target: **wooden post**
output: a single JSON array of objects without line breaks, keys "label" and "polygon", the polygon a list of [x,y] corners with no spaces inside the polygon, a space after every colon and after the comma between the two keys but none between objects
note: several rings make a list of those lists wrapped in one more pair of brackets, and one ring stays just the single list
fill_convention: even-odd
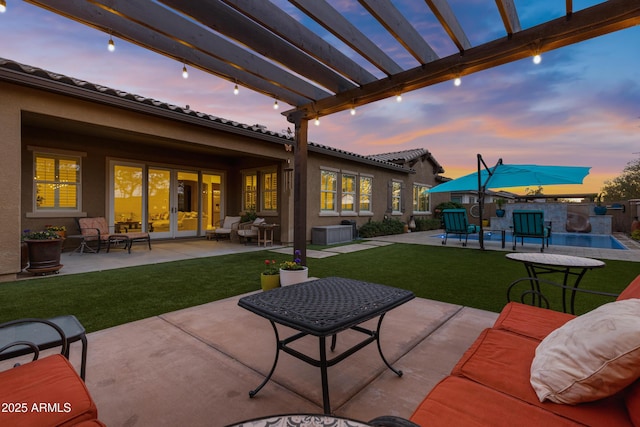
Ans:
[{"label": "wooden post", "polygon": [[302,265],[307,265],[306,254],[307,218],[307,169],[308,147],[308,119],[302,117],[302,114],[296,114],[288,117],[289,121],[295,124],[294,180],[294,251],[300,251],[300,257]]}]

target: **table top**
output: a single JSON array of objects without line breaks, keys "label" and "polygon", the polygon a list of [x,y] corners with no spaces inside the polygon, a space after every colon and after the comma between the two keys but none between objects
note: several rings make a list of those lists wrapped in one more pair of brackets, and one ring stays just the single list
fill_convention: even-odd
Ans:
[{"label": "table top", "polygon": [[270,320],[316,336],[328,336],[378,316],[414,298],[414,294],[410,291],[378,284],[337,277],[329,277],[301,283],[247,296],[240,299],[238,305]]},{"label": "table top", "polygon": [[589,258],[556,254],[540,253],[510,253],[505,256],[512,260],[527,263],[552,266],[563,267],[588,268],[597,268],[604,267],[605,263],[602,261],[590,258]]},{"label": "table top", "polygon": [[[0,347],[13,342],[20,341],[26,341],[35,343],[42,349],[60,345],[61,338],[58,332],[50,326],[43,323],[22,323],[0,329]],[[85,329],[75,316],[71,315],[67,315],[46,319],[60,327],[68,340],[72,341],[76,340],[85,334]],[[14,355],[18,352],[24,352],[28,347],[16,347],[2,354],[1,358]]]},{"label": "table top", "polygon": [[278,415],[265,418],[246,421],[227,426],[228,427],[289,427],[293,426],[302,427],[368,427],[369,425],[364,423],[344,418],[336,417],[328,415],[299,415],[294,414],[290,415]]}]

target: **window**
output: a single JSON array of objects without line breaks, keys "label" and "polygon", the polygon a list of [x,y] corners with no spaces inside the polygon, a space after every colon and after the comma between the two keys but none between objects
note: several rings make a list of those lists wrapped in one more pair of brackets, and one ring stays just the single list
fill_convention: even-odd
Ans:
[{"label": "window", "polygon": [[356,177],[353,175],[346,175],[342,174],[342,196],[341,211],[355,211],[356,195]]},{"label": "window", "polygon": [[337,184],[337,173],[331,171],[321,170],[321,211],[327,212],[328,211],[336,211]]},{"label": "window", "polygon": [[372,211],[372,177],[360,177],[360,183],[359,188],[360,192],[359,199],[359,209],[360,213]]},{"label": "window", "polygon": [[402,182],[396,181],[391,181],[391,209],[393,213],[402,213]]},{"label": "window", "polygon": [[277,172],[267,172],[262,174],[262,211],[277,211]]},{"label": "window", "polygon": [[427,186],[422,184],[418,184],[414,183],[413,188],[413,212],[429,212],[429,193],[426,191],[430,188]]},{"label": "window", "polygon": [[53,211],[76,211],[80,209],[80,190],[81,186],[80,177],[80,157],[60,154],[34,153],[34,204],[36,212]]},{"label": "window", "polygon": [[244,175],[243,194],[243,210],[248,211],[255,211],[257,207],[257,171],[252,173]]}]

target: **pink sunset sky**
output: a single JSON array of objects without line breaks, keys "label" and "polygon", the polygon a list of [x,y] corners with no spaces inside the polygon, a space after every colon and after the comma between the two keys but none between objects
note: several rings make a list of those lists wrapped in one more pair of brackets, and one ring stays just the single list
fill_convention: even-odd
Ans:
[{"label": "pink sunset sky", "polygon": [[[604,182],[618,176],[628,162],[637,158],[640,145],[640,26],[546,53],[538,66],[527,59],[465,77],[459,87],[447,82],[403,95],[401,104],[390,98],[359,108],[354,116],[347,111],[321,118],[320,126],[309,125],[309,141],[365,155],[419,148],[428,149],[445,170],[445,176],[455,178],[476,170],[476,153],[481,153],[488,164],[493,166],[500,157],[507,163],[591,166],[591,172],[582,185],[545,187],[544,194],[599,192]],[[116,51],[107,52],[108,35],[21,1],[7,0],[7,11],[0,15],[0,30],[3,35],[0,57],[177,105],[242,123],[266,125],[271,131],[284,132],[290,125],[280,113],[292,108],[281,101],[279,110],[273,110],[273,99],[241,87],[238,95],[233,94],[234,84],[190,67],[188,80],[181,77],[183,64],[115,38]],[[470,7],[456,9],[456,1],[450,0],[473,45],[479,44],[471,35],[503,31],[499,17],[489,24],[475,18],[484,10],[497,14],[494,1],[466,0]],[[553,0],[531,2],[516,0],[523,29],[562,15],[564,3]],[[573,1],[577,11],[600,1]],[[329,2],[339,8],[350,8],[354,2],[342,1]],[[398,0],[399,4],[413,7],[416,0]]]}]

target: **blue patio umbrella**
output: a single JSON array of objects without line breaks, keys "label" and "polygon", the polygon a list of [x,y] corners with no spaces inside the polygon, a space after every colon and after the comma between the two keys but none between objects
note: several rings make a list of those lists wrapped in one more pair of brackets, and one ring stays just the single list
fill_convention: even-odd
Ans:
[{"label": "blue patio umbrella", "polygon": [[[471,191],[477,190],[479,197],[480,219],[484,208],[484,198],[487,188],[502,188],[528,186],[557,185],[564,184],[582,184],[584,179],[588,174],[591,167],[573,166],[551,166],[528,164],[506,164],[500,159],[494,167],[488,167],[479,153],[477,159],[478,171],[439,185],[428,190],[429,193]],[[479,240],[481,248],[484,248],[482,222],[481,220]]]}]

